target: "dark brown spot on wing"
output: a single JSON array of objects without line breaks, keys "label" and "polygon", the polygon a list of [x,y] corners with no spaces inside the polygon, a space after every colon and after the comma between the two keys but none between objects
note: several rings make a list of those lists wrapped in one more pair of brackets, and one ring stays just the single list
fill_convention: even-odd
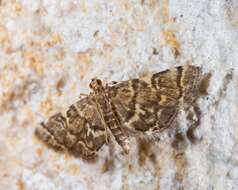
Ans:
[{"label": "dark brown spot on wing", "polygon": [[139,131],[145,132],[146,131],[150,129],[152,127],[148,125],[144,122],[144,121],[140,119],[140,120],[135,121],[130,124],[134,127],[133,128]]},{"label": "dark brown spot on wing", "polygon": [[159,121],[165,126],[170,126],[174,120],[177,115],[178,111],[178,109],[176,108],[170,107],[172,108],[167,108],[161,109],[161,111],[158,117]]}]

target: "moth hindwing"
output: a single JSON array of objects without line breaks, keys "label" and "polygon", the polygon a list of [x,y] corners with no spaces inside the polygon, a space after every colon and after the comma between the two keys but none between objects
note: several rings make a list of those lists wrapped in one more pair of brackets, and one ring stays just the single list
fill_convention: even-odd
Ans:
[{"label": "moth hindwing", "polygon": [[36,129],[35,135],[48,145],[56,150],[69,152],[76,156],[79,156],[87,160],[94,159],[97,155],[97,151],[113,137],[127,154],[129,151],[129,138],[131,134],[140,134],[149,135],[157,134],[173,125],[178,113],[179,109],[188,109],[191,104],[199,97],[199,86],[201,79],[201,69],[195,66],[188,65],[177,67],[154,74],[143,78],[139,78],[110,84],[103,84],[101,80],[93,78],[89,86],[92,89],[91,93],[74,104],[70,106],[64,117],[61,113],[51,116],[46,123],[42,123],[40,127]]}]

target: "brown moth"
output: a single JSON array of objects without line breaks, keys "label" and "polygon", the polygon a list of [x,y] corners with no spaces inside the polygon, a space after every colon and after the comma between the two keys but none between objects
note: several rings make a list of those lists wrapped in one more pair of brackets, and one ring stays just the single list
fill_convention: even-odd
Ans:
[{"label": "brown moth", "polygon": [[110,137],[114,136],[117,143],[121,146],[125,153],[129,152],[129,139],[130,134],[142,134],[155,137],[162,131],[168,128],[172,127],[180,109],[188,109],[199,96],[199,87],[201,80],[201,68],[190,65],[186,65],[177,67],[147,76],[148,77],[133,79],[111,84],[103,84],[101,80],[93,78],[89,86],[92,90],[91,93],[70,106],[64,117],[60,112],[52,116],[46,123],[41,123],[41,127],[37,128],[35,132],[36,136],[50,147],[60,151],[66,151],[87,160],[93,159],[97,156],[97,152],[104,144],[108,142]]}]

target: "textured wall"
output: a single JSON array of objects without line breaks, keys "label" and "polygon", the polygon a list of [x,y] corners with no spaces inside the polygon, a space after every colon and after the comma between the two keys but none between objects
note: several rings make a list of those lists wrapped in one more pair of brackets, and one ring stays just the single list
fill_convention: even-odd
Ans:
[{"label": "textured wall", "polygon": [[[130,190],[145,189],[168,190],[230,190],[238,188],[238,60],[238,4],[236,0],[130,0],[89,0],[1,0],[0,5],[0,189],[8,190],[12,189],[67,190],[109,190],[126,189]],[[161,142],[154,144],[133,141],[132,152],[127,156],[120,155],[120,149],[116,146],[113,158],[108,156],[108,148],[104,147],[97,162],[90,164],[70,156],[56,153],[48,149],[34,138],[33,132],[37,125],[55,112],[64,111],[71,104],[76,101],[81,92],[85,93],[89,92],[88,84],[91,78],[96,76],[106,81],[128,79],[149,73],[157,72],[175,65],[182,65],[188,62],[202,67],[204,74],[211,71],[212,75],[208,91],[209,95],[199,100],[201,111],[199,127],[195,131],[200,140],[193,144],[184,137],[171,138],[167,137]],[[181,131],[187,126],[182,114],[180,124]],[[229,74],[233,67],[233,75]],[[115,164],[109,164],[112,159]]]}]

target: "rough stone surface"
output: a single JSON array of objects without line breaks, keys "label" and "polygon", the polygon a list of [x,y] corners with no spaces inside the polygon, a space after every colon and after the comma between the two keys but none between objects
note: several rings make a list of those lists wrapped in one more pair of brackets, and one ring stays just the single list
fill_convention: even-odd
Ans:
[{"label": "rough stone surface", "polygon": [[[238,56],[238,4],[236,0],[203,0],[199,1],[175,0],[133,0],[129,1],[83,0],[1,0],[0,5],[0,189],[9,190],[57,190],[118,190],[122,189],[135,190],[139,189],[174,190],[233,190],[238,188]],[[147,143],[138,151],[138,143],[133,139],[132,150],[128,156],[124,156],[120,153],[120,149],[116,145],[113,159],[114,163],[111,167],[107,146],[101,150],[99,160],[95,163],[88,163],[73,157],[56,153],[50,150],[36,140],[33,135],[33,131],[39,123],[58,111],[63,111],[72,103],[76,101],[80,93],[89,93],[88,83],[92,77],[98,77],[106,81],[115,81],[128,79],[152,72],[157,72],[178,65],[186,64],[188,62],[202,67],[204,73],[211,72],[212,74],[207,96],[199,100],[201,123],[195,131],[200,140],[194,144],[180,136],[177,146],[173,146],[174,138],[166,137],[163,141],[153,144]],[[181,113],[180,124],[181,134],[186,128],[186,121]]]}]

